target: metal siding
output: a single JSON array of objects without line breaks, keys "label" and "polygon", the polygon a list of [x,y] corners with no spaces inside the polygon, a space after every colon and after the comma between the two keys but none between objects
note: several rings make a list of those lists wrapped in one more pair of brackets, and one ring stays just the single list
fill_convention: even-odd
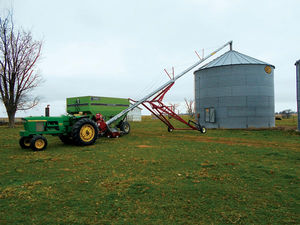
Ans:
[{"label": "metal siding", "polygon": [[296,86],[297,92],[297,104],[298,120],[298,131],[300,131],[300,60],[299,60],[295,63],[296,67],[296,82],[297,88]]},{"label": "metal siding", "polygon": [[225,96],[223,97],[219,97],[219,107],[226,106],[226,107],[235,106],[239,106],[246,107],[247,105],[247,97],[245,96]]},{"label": "metal siding", "polygon": [[204,89],[206,90],[202,90],[201,89],[200,94],[203,93],[203,96],[206,97],[216,97],[214,98],[221,96],[232,96],[232,88],[230,87],[211,87],[209,88]]},{"label": "metal siding", "polygon": [[269,117],[259,117],[255,116],[257,117],[248,117],[248,128],[266,127],[270,127],[271,126],[270,122]]},{"label": "metal siding", "polygon": [[271,97],[265,96],[260,96],[260,99],[257,98],[257,96],[248,96],[246,97],[247,99],[247,106],[252,107],[262,107],[266,105],[269,105],[270,104],[269,99]]},{"label": "metal siding", "polygon": [[222,121],[221,119],[218,127],[221,128],[247,128],[247,118],[243,116],[239,116],[234,117],[222,118]]},{"label": "metal siding", "polygon": [[[270,64],[258,65],[251,64],[253,65],[236,65],[212,67],[201,70],[195,72],[195,86],[195,93],[196,113],[200,114],[199,122],[209,128],[233,128],[264,127],[275,127],[274,110],[274,70],[273,66],[271,74],[267,74],[264,70],[265,66]],[[204,121],[205,115],[204,116],[205,108],[214,107],[216,110],[216,123],[208,123]]]},{"label": "metal siding", "polygon": [[237,77],[233,74],[222,74],[220,78],[219,79],[219,87],[229,87],[238,86],[246,84],[246,79],[244,75],[241,75],[237,80]]},{"label": "metal siding", "polygon": [[218,106],[219,102],[218,98],[214,97],[205,97],[207,98],[203,98],[199,99],[201,103],[201,106],[205,108],[208,107]]}]

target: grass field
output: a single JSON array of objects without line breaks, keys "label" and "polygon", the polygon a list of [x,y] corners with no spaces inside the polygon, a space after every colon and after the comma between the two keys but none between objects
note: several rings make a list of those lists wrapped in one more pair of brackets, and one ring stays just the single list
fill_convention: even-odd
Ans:
[{"label": "grass field", "polygon": [[300,168],[300,135],[286,128],[296,127],[296,120],[281,120],[278,124],[286,129],[254,130],[210,130],[204,135],[195,131],[175,131],[170,134],[160,121],[147,119],[140,123],[132,123],[132,130],[130,134],[117,139],[100,138],[94,146],[80,147],[63,145],[56,137],[48,137],[48,148],[42,152],[35,152],[21,149],[18,144],[20,126],[14,129],[0,127],[0,224],[300,224],[299,210],[300,190],[299,186]]}]

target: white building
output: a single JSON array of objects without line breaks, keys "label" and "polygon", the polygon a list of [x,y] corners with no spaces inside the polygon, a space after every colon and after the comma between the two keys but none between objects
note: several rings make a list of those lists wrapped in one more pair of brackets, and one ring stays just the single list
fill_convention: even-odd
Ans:
[{"label": "white building", "polygon": [[137,107],[132,110],[128,112],[127,116],[127,120],[130,121],[136,121],[141,122],[142,120],[141,111],[142,109],[138,107]]}]

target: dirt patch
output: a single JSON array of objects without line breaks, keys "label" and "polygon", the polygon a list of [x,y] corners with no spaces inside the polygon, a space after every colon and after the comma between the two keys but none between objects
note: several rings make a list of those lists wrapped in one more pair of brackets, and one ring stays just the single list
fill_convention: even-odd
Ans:
[{"label": "dirt patch", "polygon": [[151,148],[153,146],[145,145],[139,145],[136,147],[141,148]]}]

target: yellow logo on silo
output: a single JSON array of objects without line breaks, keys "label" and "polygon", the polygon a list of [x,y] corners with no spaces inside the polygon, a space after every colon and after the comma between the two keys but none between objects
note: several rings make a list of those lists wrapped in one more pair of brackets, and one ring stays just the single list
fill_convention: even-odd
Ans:
[{"label": "yellow logo on silo", "polygon": [[267,74],[270,74],[272,72],[272,68],[270,66],[266,66],[264,69]]}]

